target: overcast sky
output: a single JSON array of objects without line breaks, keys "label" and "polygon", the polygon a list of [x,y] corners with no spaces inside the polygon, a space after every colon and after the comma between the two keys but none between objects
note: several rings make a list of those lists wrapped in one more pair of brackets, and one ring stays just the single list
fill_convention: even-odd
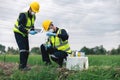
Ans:
[{"label": "overcast sky", "polygon": [[[73,50],[79,50],[84,46],[86,46],[90,48],[97,46],[102,45],[108,50],[112,49],[113,48],[117,48],[120,43],[120,0],[38,0],[36,1],[40,2],[40,12],[35,16],[37,17],[36,20],[35,27],[38,28],[42,28],[41,25],[42,21],[46,19],[48,19],[52,20],[55,26],[66,29],[68,31],[69,35],[69,42],[72,49]],[[24,8],[28,7],[31,1],[34,1],[32,0],[0,0],[0,44],[6,45],[8,48],[8,46],[17,48],[17,46],[12,29],[14,26],[14,24],[19,14],[19,12],[23,11]],[[43,43],[45,42],[46,37],[45,33],[40,33],[33,36],[30,35],[29,40],[30,38],[30,48],[34,47],[38,47]]]}]

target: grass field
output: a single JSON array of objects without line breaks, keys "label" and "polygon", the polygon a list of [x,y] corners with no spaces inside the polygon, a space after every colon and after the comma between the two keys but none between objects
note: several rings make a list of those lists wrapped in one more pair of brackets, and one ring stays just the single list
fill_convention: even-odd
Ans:
[{"label": "grass field", "polygon": [[[32,68],[32,70],[26,72],[22,71],[20,71],[17,69],[19,61],[19,56],[17,55],[6,55],[6,59],[4,59],[4,55],[0,55],[0,64],[1,62],[0,69],[0,80],[120,80],[120,55],[108,55],[110,56],[104,55],[98,55],[100,56],[92,55],[88,56],[89,60],[89,69],[87,70],[79,71],[75,71],[64,69],[58,70],[57,66],[54,62],[51,66],[45,66],[41,60],[41,56],[39,55],[30,55],[29,58],[28,63]],[[4,62],[5,60],[5,64]]]}]

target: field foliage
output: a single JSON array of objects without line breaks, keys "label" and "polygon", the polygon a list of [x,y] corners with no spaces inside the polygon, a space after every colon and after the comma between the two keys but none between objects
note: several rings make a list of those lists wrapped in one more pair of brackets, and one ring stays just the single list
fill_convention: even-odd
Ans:
[{"label": "field foliage", "polygon": [[49,66],[44,65],[44,63],[43,63],[40,55],[30,55],[29,58],[28,62],[29,66],[31,66],[32,69],[31,70],[26,72],[24,71],[20,71],[18,70],[19,56],[17,55],[0,55],[0,80],[120,80],[120,56],[118,55],[90,55],[88,56],[89,60],[89,68],[88,70],[78,71],[68,70],[64,68],[63,69],[59,69],[56,67],[58,67],[53,61],[53,64]]}]

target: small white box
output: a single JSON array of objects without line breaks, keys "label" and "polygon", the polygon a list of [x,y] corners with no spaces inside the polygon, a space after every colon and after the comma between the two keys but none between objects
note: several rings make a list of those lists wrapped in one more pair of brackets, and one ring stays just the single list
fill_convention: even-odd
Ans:
[{"label": "small white box", "polygon": [[88,57],[81,57],[83,56],[79,57],[69,57],[71,56],[67,57],[66,68],[70,70],[81,70],[88,69],[89,64],[88,63]]}]

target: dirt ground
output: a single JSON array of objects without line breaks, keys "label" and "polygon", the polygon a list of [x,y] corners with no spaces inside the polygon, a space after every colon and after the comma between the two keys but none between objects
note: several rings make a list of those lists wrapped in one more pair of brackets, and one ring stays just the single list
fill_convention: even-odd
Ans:
[{"label": "dirt ground", "polygon": [[[18,67],[18,64],[16,63],[6,63],[0,62],[0,76],[9,76],[14,73],[15,69],[16,71]],[[68,74],[76,73],[74,72],[76,71],[71,71],[65,68],[57,68],[58,73],[59,71],[59,75],[58,78],[59,76],[58,80],[63,80],[67,78]],[[34,68],[35,68],[35,66],[31,66]]]},{"label": "dirt ground", "polygon": [[13,73],[13,69],[16,69],[18,65],[19,64],[11,63],[6,63],[0,62],[0,74],[2,74],[8,76],[12,74]]}]

